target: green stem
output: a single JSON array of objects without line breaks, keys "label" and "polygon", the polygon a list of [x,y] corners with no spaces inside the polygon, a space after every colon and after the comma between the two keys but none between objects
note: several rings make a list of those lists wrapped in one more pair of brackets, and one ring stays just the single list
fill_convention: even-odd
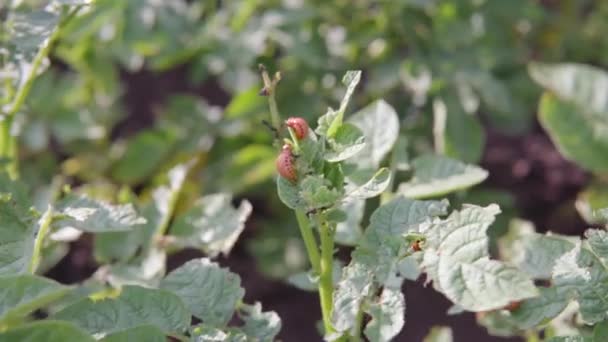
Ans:
[{"label": "green stem", "polygon": [[288,127],[288,131],[291,137],[293,144],[294,150],[293,152],[297,154],[299,154],[300,150],[300,148],[298,140],[295,134],[295,133],[291,127]]},{"label": "green stem", "polygon": [[53,211],[50,205],[39,221],[39,227],[35,239],[34,246],[31,259],[28,268],[28,272],[32,274],[36,274],[35,273],[40,261],[40,257],[43,245],[44,240],[46,236],[50,230],[51,225],[53,216]]},{"label": "green stem", "polygon": [[320,220],[319,229],[320,227],[321,253],[321,263],[319,281],[319,293],[321,305],[324,326],[326,335],[336,332],[331,323],[331,319],[333,303],[333,269],[334,238],[332,229],[329,225],[326,220]]},{"label": "green stem", "polygon": [[49,55],[53,45],[60,35],[61,29],[76,13],[80,10],[81,6],[77,6],[64,17],[48,39],[45,46],[39,50],[34,59],[31,67],[25,79],[25,82],[20,86],[15,95],[15,98],[0,124],[0,158],[4,158],[9,160],[6,169],[12,179],[18,178],[17,144],[16,137],[11,134],[11,129],[14,117],[21,109],[27,98],[30,92],[40,67],[45,59]]},{"label": "green stem", "polygon": [[321,272],[320,263],[320,256],[317,243],[308,219],[305,213],[301,210],[295,210],[297,220],[302,238],[303,238],[310,262],[314,273],[318,276]]}]

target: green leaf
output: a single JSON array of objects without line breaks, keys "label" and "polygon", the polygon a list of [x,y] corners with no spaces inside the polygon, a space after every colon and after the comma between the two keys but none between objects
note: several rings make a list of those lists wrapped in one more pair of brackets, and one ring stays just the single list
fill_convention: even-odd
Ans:
[{"label": "green leaf", "polygon": [[342,83],[347,86],[346,92],[341,102],[340,108],[336,111],[330,108],[329,108],[327,113],[318,119],[318,126],[316,130],[317,134],[331,138],[335,137],[340,127],[342,126],[344,113],[354,91],[361,78],[361,71],[351,71],[346,72],[342,80]]},{"label": "green leaf", "polygon": [[600,341],[607,341],[608,339],[608,321],[604,321],[604,322],[599,323],[594,327],[593,334],[593,341],[597,342]]},{"label": "green leaf", "polygon": [[161,282],[161,287],[178,295],[189,308],[194,316],[201,319],[207,324],[222,326],[226,324],[233,315],[238,302],[242,300],[244,292],[240,285],[240,278],[226,269],[222,269],[215,263],[205,258],[189,261],[173,271]]},{"label": "green leaf", "polygon": [[32,275],[14,275],[10,276],[0,277],[0,298],[3,298],[0,302],[0,322],[12,320],[26,316],[37,309],[42,308],[64,296],[70,289],[54,281],[44,278]]},{"label": "green leaf", "polygon": [[593,172],[600,173],[608,172],[608,127],[605,119],[590,115],[585,107],[578,107],[571,102],[562,101],[550,93],[544,93],[540,101],[539,108],[539,120],[562,155],[575,162],[580,166]]},{"label": "green leaf", "polygon": [[561,256],[556,262],[553,271],[553,284],[569,290],[572,297],[578,301],[582,319],[586,322],[591,323],[596,323],[605,320],[608,316],[608,303],[605,299],[608,295],[608,271],[602,259],[598,256],[606,246],[597,239],[592,232],[587,232],[588,236],[595,240],[593,244],[589,244],[590,250],[582,247],[581,243],[578,244],[570,251]]},{"label": "green leaf", "polygon": [[349,118],[348,122],[353,124],[363,132],[366,144],[360,155],[355,161],[360,167],[369,168],[378,168],[382,161],[392,148],[396,141],[399,134],[399,119],[395,110],[388,103],[383,100],[377,100],[359,111]]},{"label": "green leaf", "polygon": [[547,322],[558,316],[566,307],[569,302],[569,298],[567,289],[560,287],[541,288],[539,290],[539,296],[525,300],[521,303],[519,307],[511,313],[511,318],[517,323],[518,327],[524,330],[531,329]]},{"label": "green leaf", "polygon": [[223,331],[217,328],[202,324],[196,327],[192,331],[191,338],[191,342],[233,342],[246,342],[248,341],[247,337],[244,333],[237,331],[232,330],[228,331]]},{"label": "green leaf", "polygon": [[252,207],[250,203],[246,200],[242,201],[238,209],[232,206],[232,195],[225,193],[208,195],[198,199],[188,211],[177,218],[171,229],[171,233],[178,238],[178,243],[183,246],[198,248],[202,250],[211,257],[214,257],[221,253],[227,256],[245,227],[245,222],[251,213]]},{"label": "green leaf", "polygon": [[366,144],[365,137],[359,128],[349,123],[344,123],[336,131],[334,137],[328,140],[329,150],[325,151],[325,160],[332,162],[336,162],[348,159],[362,151]]},{"label": "green leaf", "polygon": [[[362,182],[360,175],[350,175],[348,178],[348,184],[345,188],[346,196],[347,199],[365,199],[374,197],[379,195],[387,189],[391,181],[391,172],[386,168],[381,168],[369,178],[362,178],[367,180]],[[364,175],[369,172],[362,172],[361,175]]]},{"label": "green leaf", "polygon": [[113,205],[81,196],[70,195],[57,203],[57,211],[61,213],[60,217],[53,222],[54,226],[58,228],[71,227],[87,232],[97,233],[102,232],[128,231],[139,225],[146,223],[145,219],[137,214],[132,204],[118,205]]},{"label": "green leaf", "polygon": [[328,180],[320,176],[314,175],[309,175],[303,179],[300,185],[301,190],[300,195],[304,202],[308,210],[316,208],[332,207],[342,196],[340,192],[332,187]]},{"label": "green leaf", "polygon": [[608,223],[608,220],[601,215],[601,209],[608,207],[608,185],[606,182],[596,179],[586,186],[585,189],[578,193],[575,205],[578,212],[585,220],[587,222],[591,224],[595,224]]},{"label": "green leaf", "polygon": [[129,141],[123,156],[113,166],[111,172],[112,177],[118,182],[128,184],[137,184],[150,177],[170,154],[176,139],[173,135],[166,131],[158,130],[146,130],[136,135]]},{"label": "green leaf", "polygon": [[364,332],[366,337],[371,341],[390,341],[400,332],[403,327],[405,322],[404,318],[405,312],[405,300],[403,295],[399,289],[395,289],[385,288],[382,292],[378,300],[370,304],[366,311],[371,316],[371,320],[366,326]]},{"label": "green leaf", "polygon": [[338,222],[336,226],[335,241],[340,244],[350,246],[354,246],[361,237],[363,233],[361,226],[361,221],[363,218],[365,207],[365,200],[360,199],[356,199],[342,204],[340,208],[347,214],[346,220],[342,222]]},{"label": "green leaf", "polygon": [[556,337],[553,337],[547,340],[547,342],[597,342],[592,339],[593,338],[582,336],[560,336]]},{"label": "green leaf", "polygon": [[606,90],[608,87],[608,73],[601,69],[588,65],[572,63],[559,63],[555,64],[537,63],[529,63],[528,70],[532,79],[544,88],[550,91],[561,100],[572,103],[581,108],[586,108],[602,116],[608,115],[608,93]]},{"label": "green leaf", "polygon": [[472,163],[478,162],[481,156],[485,139],[484,131],[480,123],[478,118],[465,112],[459,103],[454,99],[446,98],[445,101],[438,99],[433,104],[435,146],[437,151],[444,152],[446,156]]},{"label": "green leaf", "polygon": [[338,282],[333,298],[332,324],[337,331],[346,331],[352,327],[355,321],[364,299],[371,294],[373,283],[373,275],[366,265],[356,262],[352,262],[344,268],[340,282]]},{"label": "green leaf", "polygon": [[565,253],[569,251],[574,247],[574,243],[565,239],[563,236],[555,235],[545,235],[533,233],[520,235],[512,248],[516,254],[509,260],[514,263],[517,267],[528,274],[532,277],[538,279],[547,279],[551,278],[552,270],[557,259]]},{"label": "green leaf", "polygon": [[31,260],[34,247],[35,220],[31,215],[23,216],[21,211],[9,201],[0,198],[0,275],[10,275],[18,273],[23,273],[27,271]]},{"label": "green leaf", "polygon": [[498,261],[489,259],[487,229],[500,211],[497,205],[482,207],[467,205],[460,211],[455,211],[445,220],[436,219],[421,227],[420,232],[424,234],[426,238],[423,259],[423,266],[432,281],[435,288],[464,309],[471,311],[486,311],[503,307],[513,301],[517,301],[536,296],[538,292],[531,279],[517,269],[509,266]]},{"label": "green leaf", "polygon": [[414,174],[411,180],[405,183],[399,185],[398,192],[406,197],[417,198],[426,198],[444,195],[455,191],[464,189],[480,183],[487,178],[488,172],[476,166],[465,164],[456,160],[444,157],[433,155],[424,155],[415,159],[412,163]]},{"label": "green leaf", "polygon": [[70,341],[87,342],[95,342],[94,338],[71,323],[62,321],[42,320],[20,326],[17,328],[0,333],[0,341],[13,342],[38,342],[42,341],[47,342],[66,342]]},{"label": "green leaf", "polygon": [[587,241],[595,256],[597,256],[600,260],[604,261],[608,261],[608,232],[604,230],[590,229],[585,232],[585,236],[587,239]]},{"label": "green leaf", "polygon": [[274,341],[281,328],[281,321],[278,315],[274,311],[264,312],[262,311],[262,307],[260,303],[256,303],[253,305],[244,305],[239,308],[239,313],[240,317],[245,323],[241,330],[246,334],[248,338],[257,341]]},{"label": "green leaf", "polygon": [[158,342],[166,342],[167,338],[161,329],[155,326],[151,325],[144,325],[108,335],[100,340],[103,342],[126,342],[135,341]]},{"label": "green leaf", "polygon": [[288,180],[278,175],[277,180],[277,189],[278,195],[281,200],[285,205],[291,209],[296,209],[304,207],[305,205],[304,199],[300,195],[299,188]]},{"label": "green leaf", "polygon": [[51,317],[55,319],[69,321],[92,334],[98,334],[103,335],[123,331],[142,326],[153,325],[157,327],[167,334],[175,333],[180,334],[190,326],[190,313],[179,297],[165,290],[149,289],[136,286],[125,286],[118,297],[96,301],[86,298],[68,306]]},{"label": "green leaf", "polygon": [[[377,286],[384,286],[393,279],[397,270],[400,253],[405,244],[402,235],[411,230],[417,231],[419,225],[431,217],[445,214],[447,210],[447,201],[415,201],[400,196],[381,206],[371,215],[369,227],[365,231],[363,238],[353,253],[350,264],[343,269],[342,275],[334,293],[333,304],[332,322],[336,330],[343,332],[351,328],[357,314],[363,302],[373,294],[373,289]],[[393,288],[398,286],[392,283]]]},{"label": "green leaf", "polygon": [[453,342],[453,335],[451,327],[438,326],[434,326],[427,335],[422,342]]}]

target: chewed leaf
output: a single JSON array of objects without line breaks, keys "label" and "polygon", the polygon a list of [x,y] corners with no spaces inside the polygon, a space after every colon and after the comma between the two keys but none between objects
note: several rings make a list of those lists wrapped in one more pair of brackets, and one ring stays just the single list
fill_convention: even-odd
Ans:
[{"label": "chewed leaf", "polygon": [[113,205],[81,196],[69,196],[57,204],[57,210],[61,215],[54,225],[58,227],[71,227],[88,232],[105,232],[128,231],[139,225],[146,223],[145,219],[137,214],[132,204],[120,205]]},{"label": "chewed leaf", "polygon": [[225,193],[221,193],[206,196],[199,198],[187,212],[177,218],[171,229],[171,233],[177,237],[180,245],[198,248],[200,248],[213,258],[220,253],[227,255],[230,251],[241,233],[245,227],[245,222],[251,213],[252,207],[248,201],[242,201],[238,208],[232,207],[232,195]]},{"label": "chewed leaf", "polygon": [[[608,318],[608,302],[604,299],[608,297],[608,270],[600,257],[598,257],[596,250],[597,246],[591,245],[592,250],[586,249],[581,242],[570,251],[561,256],[556,262],[553,271],[553,276],[552,280],[555,286],[562,287],[569,290],[573,298],[578,301],[581,315],[583,320],[589,323],[596,323]],[[596,240],[594,244],[600,242]]]},{"label": "chewed leaf", "polygon": [[371,316],[371,320],[367,325],[364,332],[367,337],[370,341],[376,341],[381,342],[386,341],[390,341],[400,332],[404,325],[405,321],[405,300],[402,292],[398,289],[385,288],[382,292],[378,300],[370,304],[367,313]]},{"label": "chewed leaf", "polygon": [[301,195],[298,187],[294,184],[279,175],[277,178],[277,189],[278,195],[282,202],[288,207],[292,209],[305,208],[305,202]]},{"label": "chewed leaf", "polygon": [[221,326],[227,323],[234,313],[237,304],[243,297],[244,293],[239,276],[223,268],[206,258],[189,261],[173,271],[161,282],[161,288],[172,292],[179,296],[195,316],[207,323]]},{"label": "chewed leaf", "polygon": [[434,287],[439,291],[444,293],[448,298],[466,310],[473,311],[485,311],[500,308],[512,302],[536,296],[538,292],[531,279],[527,275],[515,268],[498,261],[489,259],[487,229],[500,211],[497,205],[491,205],[485,208],[471,205],[465,207],[460,211],[455,211],[446,220],[436,220],[422,227],[420,231],[426,237],[423,261],[423,267],[433,282]]},{"label": "chewed leaf", "polygon": [[359,128],[353,125],[347,123],[342,125],[338,128],[334,137],[328,141],[330,149],[325,152],[325,160],[332,162],[336,162],[348,159],[362,151],[366,144],[365,137]]},{"label": "chewed leaf", "polygon": [[444,195],[451,192],[464,189],[480,183],[487,178],[488,172],[476,166],[463,163],[454,159],[433,155],[426,155],[416,158],[412,163],[414,174],[411,180],[405,183],[401,183],[397,192],[411,198],[426,198]]},{"label": "chewed leaf", "polygon": [[278,315],[273,311],[263,312],[262,307],[260,303],[256,303],[253,305],[243,305],[240,309],[240,316],[245,324],[242,328],[242,330],[250,339],[258,341],[273,341],[281,328],[281,321]]},{"label": "chewed leaf", "polygon": [[97,334],[101,335],[128,330],[137,327],[147,325],[154,325],[166,333],[176,333],[180,334],[187,329],[190,323],[190,313],[179,297],[165,290],[149,289],[136,286],[125,286],[118,297],[96,301],[86,298],[71,304],[52,316],[52,318],[71,322],[92,334]]}]

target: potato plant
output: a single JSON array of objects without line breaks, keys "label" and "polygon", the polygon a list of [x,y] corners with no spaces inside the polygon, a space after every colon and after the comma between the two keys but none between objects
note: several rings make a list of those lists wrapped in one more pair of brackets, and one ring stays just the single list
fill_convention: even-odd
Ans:
[{"label": "potato plant", "polygon": [[[502,12],[501,2],[388,2],[371,6],[381,20],[372,23],[363,12],[347,12],[342,4],[317,4],[323,10],[313,11],[304,6],[273,21],[273,16],[255,12],[272,2],[254,1],[218,6],[216,1],[198,1],[26,0],[0,4],[0,333],[0,341],[277,341],[283,323],[276,312],[265,310],[260,302],[246,300],[240,277],[215,260],[230,253],[257,207],[231,193],[260,184],[272,174],[279,200],[294,213],[296,226],[281,225],[285,235],[298,230],[310,270],[291,274],[286,281],[301,290],[317,292],[321,314],[319,327],[309,326],[327,341],[393,341],[405,326],[407,297],[402,284],[422,279],[453,303],[448,314],[475,313],[478,323],[496,336],[519,336],[529,341],[608,341],[608,234],[600,226],[608,221],[604,186],[606,138],[605,127],[607,74],[596,67],[573,63],[529,63],[528,75],[545,90],[540,100],[539,119],[563,155],[595,174],[595,181],[579,196],[578,207],[593,227],[581,237],[538,233],[528,222],[512,219],[508,232],[496,241],[488,231],[502,213],[499,204],[472,205],[462,193],[484,181],[489,173],[477,165],[485,136],[477,115],[480,108],[490,111],[489,120],[511,134],[530,128],[530,118],[510,115],[525,106],[510,83],[495,76],[497,69],[522,67],[521,55],[529,49],[500,50],[505,38],[492,19],[486,23],[492,42],[479,38],[479,27],[466,28],[480,8],[490,18],[515,15]],[[194,58],[192,80],[214,77],[227,89],[238,91],[220,118],[216,109],[192,95],[173,95],[164,106],[165,114],[147,128],[123,140],[113,138],[114,128],[122,119],[119,80],[121,72],[143,70],[163,71]],[[321,34],[336,29],[317,24],[352,21],[351,33],[359,26],[388,27],[397,37],[410,30],[395,15],[402,14],[417,24],[407,42],[413,53],[402,62],[397,55],[388,55],[382,41],[362,35],[337,40],[327,48],[317,49]],[[62,284],[45,275],[80,241],[92,241],[94,273],[76,284]],[[431,103],[433,133],[424,125],[413,127],[395,109],[406,101],[418,115]],[[288,72],[271,74],[262,66],[262,87],[258,88],[251,63],[271,57]],[[346,61],[366,69],[346,71],[340,86],[321,64],[335,65]],[[187,248],[205,255],[168,268],[168,259]],[[434,327],[424,341],[452,341],[452,332],[448,327]],[[53,146],[66,156],[59,167],[42,157]],[[318,113],[322,97],[333,98],[342,96],[337,108]],[[530,2],[521,16],[536,26],[538,5]],[[47,69],[52,52],[65,70]],[[548,51],[547,55],[566,53],[574,44]],[[500,57],[488,59],[484,46],[492,46]],[[310,79],[325,73],[324,89]],[[297,27],[321,27],[319,32],[298,32]],[[411,99],[395,92],[401,85],[408,89]],[[290,49],[291,55],[275,56],[278,48]],[[367,10],[368,2],[361,0],[352,6]],[[268,131],[256,122],[262,112]],[[248,46],[262,36],[261,49]],[[366,92],[356,91],[365,76]],[[459,39],[448,39],[452,30],[460,32]],[[585,26],[595,28],[595,14]],[[235,139],[240,134],[249,136],[244,143]],[[491,243],[497,245],[497,253],[490,254]],[[591,28],[585,39],[596,39]],[[524,23],[516,32],[526,35]],[[420,137],[432,135],[432,144]],[[365,55],[358,50],[370,44]]]}]

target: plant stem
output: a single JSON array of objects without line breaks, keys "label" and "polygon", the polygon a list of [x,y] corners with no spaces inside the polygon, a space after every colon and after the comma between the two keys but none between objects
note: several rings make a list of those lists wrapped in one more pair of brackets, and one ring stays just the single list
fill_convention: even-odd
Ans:
[{"label": "plant stem", "polygon": [[323,219],[319,223],[321,246],[321,270],[319,280],[319,293],[321,305],[325,333],[330,334],[336,332],[331,323],[331,318],[333,303],[333,265],[334,239],[333,232],[327,221]]},{"label": "plant stem", "polygon": [[63,26],[80,10],[81,6],[76,6],[73,10],[68,13],[60,22],[48,39],[45,45],[39,50],[34,59],[31,67],[25,79],[15,94],[15,98],[0,124],[0,158],[8,159],[8,163],[6,170],[11,178],[15,179],[19,176],[18,172],[17,147],[16,136],[11,135],[11,129],[14,117],[21,109],[27,98],[30,92],[40,67],[45,59],[50,53],[52,47],[59,36]]},{"label": "plant stem", "polygon": [[301,210],[295,210],[296,216],[297,221],[300,229],[300,232],[304,241],[305,245],[312,268],[314,273],[320,276],[321,270],[321,264],[319,251],[317,242],[313,233],[307,217],[305,213]]},{"label": "plant stem", "polygon": [[48,209],[45,212],[39,221],[39,227],[35,238],[33,250],[31,259],[28,266],[28,272],[32,274],[36,274],[35,273],[40,261],[40,257],[43,245],[44,240],[49,231],[52,222],[53,212],[52,207],[49,205]]}]

